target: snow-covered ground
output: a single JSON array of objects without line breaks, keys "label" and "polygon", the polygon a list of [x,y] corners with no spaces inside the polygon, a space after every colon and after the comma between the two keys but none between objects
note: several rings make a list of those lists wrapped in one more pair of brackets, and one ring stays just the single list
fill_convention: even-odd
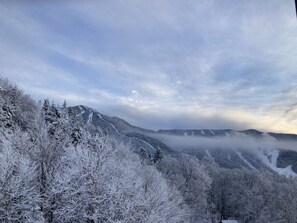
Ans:
[{"label": "snow-covered ground", "polygon": [[82,116],[85,112],[85,110],[81,107],[83,106],[78,106],[81,112],[82,113],[80,113],[75,116]]},{"label": "snow-covered ground", "polygon": [[92,122],[93,116],[93,112],[90,112],[88,119],[87,124],[91,124]]},{"label": "snow-covered ground", "polygon": [[243,157],[241,152],[236,152],[241,160],[245,161],[243,162],[246,163],[251,169],[256,170],[257,170],[250,162]]},{"label": "snow-covered ground", "polygon": [[292,166],[290,165],[285,168],[281,168],[277,167],[277,159],[279,155],[279,151],[277,150],[259,150],[258,154],[261,160],[269,167],[281,175],[292,176],[297,176],[297,174],[292,170]]},{"label": "snow-covered ground", "polygon": [[213,158],[208,149],[207,148],[206,153],[208,156],[208,157]]}]

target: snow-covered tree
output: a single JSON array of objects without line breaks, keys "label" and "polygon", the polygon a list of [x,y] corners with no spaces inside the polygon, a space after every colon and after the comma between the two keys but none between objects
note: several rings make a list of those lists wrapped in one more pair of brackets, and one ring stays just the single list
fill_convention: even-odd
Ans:
[{"label": "snow-covered tree", "polygon": [[54,214],[55,218],[59,222],[75,222],[79,221],[92,222],[183,222],[187,215],[186,208],[181,197],[177,191],[169,187],[162,175],[152,166],[143,166],[138,156],[129,152],[126,147],[118,149],[106,139],[97,136],[93,137],[89,135],[86,141],[75,147],[67,148],[63,161],[63,170],[57,173],[55,187],[57,207]]},{"label": "snow-covered tree", "polygon": [[42,222],[43,219],[40,211],[39,204],[40,199],[39,194],[36,187],[36,167],[31,161],[29,157],[20,154],[11,146],[10,142],[5,140],[1,142],[0,163],[0,222]]},{"label": "snow-covered tree", "polygon": [[2,133],[5,129],[12,127],[13,124],[12,119],[12,113],[10,108],[8,104],[4,99],[5,88],[4,90],[0,84],[0,128]]},{"label": "snow-covered tree", "polygon": [[64,148],[68,141],[66,135],[61,134],[56,130],[53,132],[51,131],[53,126],[45,121],[43,115],[42,110],[38,110],[40,111],[36,113],[35,118],[32,122],[28,135],[30,139],[31,143],[31,147],[28,151],[31,159],[34,164],[35,164],[37,173],[36,186],[38,189],[41,201],[40,203],[40,207],[46,221],[49,222],[53,222],[53,212],[55,203],[55,199],[53,196],[53,191],[52,191],[55,172],[59,171],[60,160],[64,152]]},{"label": "snow-covered tree", "polygon": [[188,155],[182,154],[181,156],[175,157],[166,156],[157,164],[159,169],[164,175],[172,186],[178,189],[186,203],[190,209],[190,218],[189,222],[193,222],[202,221],[208,218],[207,207],[208,209],[207,195],[210,188],[211,180],[206,172],[205,168],[200,164],[199,160],[195,158]]},{"label": "snow-covered tree", "polygon": [[21,128],[26,129],[29,121],[33,118],[35,111],[36,107],[36,103],[32,99],[31,97],[27,95],[20,89],[19,89],[17,85],[13,84],[7,79],[0,78],[0,120],[1,118],[0,126],[10,127],[14,124],[18,124]]},{"label": "snow-covered tree", "polygon": [[297,212],[296,214],[297,206],[297,179],[291,177],[286,180],[286,182],[284,182],[278,185],[278,191],[279,191],[278,195],[279,195],[277,200],[275,201],[278,209],[274,211],[276,211],[280,212],[280,217],[281,221],[278,222],[294,223],[297,222]]}]

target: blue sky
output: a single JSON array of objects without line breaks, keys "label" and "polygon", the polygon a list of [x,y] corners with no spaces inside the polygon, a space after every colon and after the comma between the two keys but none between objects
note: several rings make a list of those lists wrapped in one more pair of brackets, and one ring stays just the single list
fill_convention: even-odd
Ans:
[{"label": "blue sky", "polygon": [[153,129],[166,128],[212,128],[216,129],[229,128],[239,129],[254,128],[266,131],[289,132],[297,133],[297,24],[293,0],[162,0],[143,0],[61,1],[26,1],[2,0],[0,4],[0,75],[13,81],[36,99],[49,98],[60,104],[65,98],[69,105],[83,104],[94,108],[102,113],[123,118],[135,125]]}]

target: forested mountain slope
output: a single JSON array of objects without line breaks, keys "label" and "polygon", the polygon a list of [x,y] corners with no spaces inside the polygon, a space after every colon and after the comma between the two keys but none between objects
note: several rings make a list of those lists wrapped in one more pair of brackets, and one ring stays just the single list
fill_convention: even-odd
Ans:
[{"label": "forested mountain slope", "polygon": [[[205,157],[212,158],[219,166],[227,168],[237,168],[253,170],[273,171],[280,174],[293,175],[297,174],[297,153],[294,149],[297,142],[297,135],[289,134],[264,133],[253,129],[241,131],[229,130],[211,130],[207,129],[199,130],[182,130],[178,129],[153,131],[136,127],[117,117],[110,117],[99,113],[93,109],[81,105],[70,108],[79,117],[87,124],[91,124],[100,129],[107,134],[112,136],[122,143],[129,144],[136,152],[142,147],[152,158],[159,148],[164,153],[186,153],[195,156],[201,160]],[[249,146],[251,141],[259,145]]]}]

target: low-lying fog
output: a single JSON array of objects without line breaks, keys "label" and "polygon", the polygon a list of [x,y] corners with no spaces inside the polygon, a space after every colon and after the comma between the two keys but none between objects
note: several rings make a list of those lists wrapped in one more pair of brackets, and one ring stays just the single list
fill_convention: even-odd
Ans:
[{"label": "low-lying fog", "polygon": [[266,134],[259,138],[253,137],[238,133],[234,135],[230,136],[216,136],[212,137],[192,136],[180,136],[164,134],[154,134],[149,136],[156,138],[162,142],[173,148],[177,150],[190,149],[242,149],[247,150],[270,149],[276,149],[293,150],[297,151],[297,142],[291,141],[279,141],[272,137]]}]

